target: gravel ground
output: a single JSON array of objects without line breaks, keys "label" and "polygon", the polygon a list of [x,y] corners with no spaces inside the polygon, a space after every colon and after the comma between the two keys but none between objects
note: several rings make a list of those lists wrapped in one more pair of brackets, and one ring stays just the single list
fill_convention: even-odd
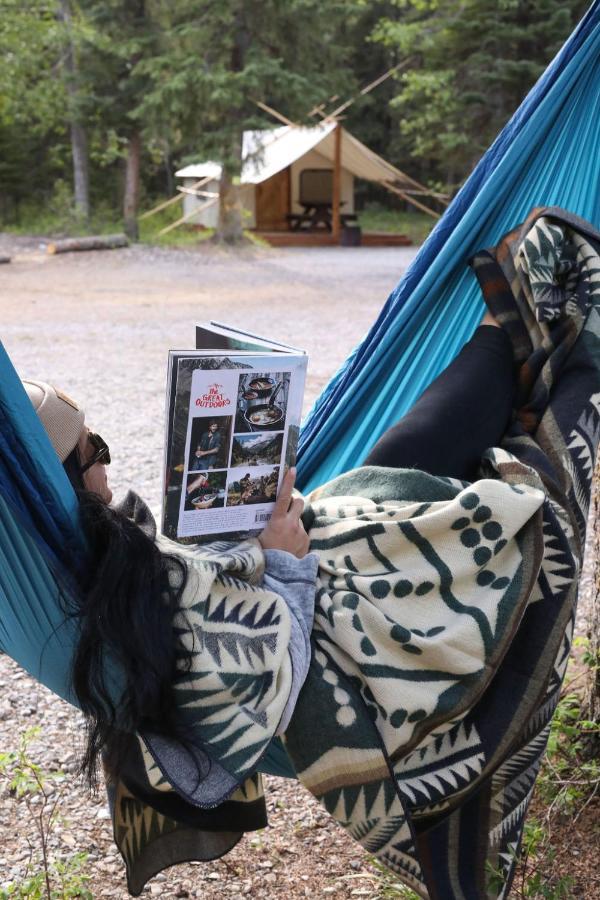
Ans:
[{"label": "gravel ground", "polygon": [[[197,251],[134,247],[119,251],[47,257],[39,240],[0,235],[0,255],[11,254],[14,262],[0,268],[2,339],[20,374],[57,383],[84,404],[89,423],[106,438],[114,451],[110,475],[117,500],[130,484],[157,510],[159,504],[163,430],[165,364],[167,349],[193,347],[195,321],[210,318],[232,321],[307,349],[311,357],[306,397],[308,406],[369,326],[383,301],[415,254],[414,248],[277,250],[249,249],[237,254],[207,246]],[[216,898],[389,897],[402,895],[393,891],[394,879],[375,870],[364,853],[297,783],[270,777],[267,782],[270,828],[245,840],[227,857],[212,864],[181,866],[154,879],[146,892],[163,898],[188,897]],[[30,753],[45,771],[74,772],[81,738],[81,719],[70,707],[39,686],[7,658],[0,656],[0,752],[17,748],[21,733],[34,725],[41,728]],[[71,779],[58,803],[63,822],[51,839],[50,852],[58,857],[86,851],[93,897],[126,898],[124,871],[113,844],[103,795],[91,799],[83,787]],[[32,810],[15,800],[0,783],[0,887],[23,877],[36,842]],[[587,565],[584,592],[589,601],[592,579]],[[583,893],[588,900],[600,894]]]}]

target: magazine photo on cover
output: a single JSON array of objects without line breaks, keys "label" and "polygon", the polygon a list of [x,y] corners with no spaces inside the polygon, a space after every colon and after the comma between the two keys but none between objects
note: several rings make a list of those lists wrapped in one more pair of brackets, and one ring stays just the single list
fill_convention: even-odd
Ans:
[{"label": "magazine photo on cover", "polygon": [[186,511],[221,508],[225,505],[227,472],[211,472],[207,471],[192,474],[186,479],[185,502],[184,507]]},{"label": "magazine photo on cover", "polygon": [[237,409],[235,428],[236,433],[243,432],[282,431],[285,426],[290,380],[290,372],[265,372],[240,375],[238,388]]},{"label": "magazine photo on cover", "polygon": [[227,476],[227,507],[244,505],[269,504],[275,502],[279,477],[279,467],[260,467],[249,469],[230,469]]},{"label": "magazine photo on cover", "polygon": [[203,416],[194,418],[192,423],[188,469],[192,471],[197,471],[226,468],[228,463],[228,454],[233,420],[231,416],[225,417],[212,416],[208,417]]},{"label": "magazine photo on cover", "polygon": [[230,463],[231,467],[244,466],[256,466],[281,463],[283,444],[283,433],[260,433],[236,434],[233,438]]}]

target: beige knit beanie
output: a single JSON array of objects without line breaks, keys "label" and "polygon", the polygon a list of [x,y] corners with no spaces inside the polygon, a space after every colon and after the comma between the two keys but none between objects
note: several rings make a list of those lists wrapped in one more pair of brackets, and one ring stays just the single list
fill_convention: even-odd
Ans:
[{"label": "beige knit beanie", "polygon": [[62,463],[66,459],[77,444],[83,428],[85,416],[83,410],[69,397],[49,384],[39,381],[22,381],[25,389],[40,420],[44,426],[50,440]]}]

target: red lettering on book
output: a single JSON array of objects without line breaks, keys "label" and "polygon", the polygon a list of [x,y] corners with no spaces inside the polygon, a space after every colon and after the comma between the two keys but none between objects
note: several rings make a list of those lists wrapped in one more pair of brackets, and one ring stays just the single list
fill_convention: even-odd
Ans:
[{"label": "red lettering on book", "polygon": [[209,386],[208,392],[197,398],[194,404],[198,407],[207,408],[222,408],[231,404],[230,398],[225,397],[221,391],[222,385],[218,384],[213,384]]}]

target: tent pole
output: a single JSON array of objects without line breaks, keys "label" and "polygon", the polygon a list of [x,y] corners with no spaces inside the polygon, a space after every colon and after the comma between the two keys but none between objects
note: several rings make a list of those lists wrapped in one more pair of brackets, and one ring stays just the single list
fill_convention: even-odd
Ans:
[{"label": "tent pole", "polygon": [[186,214],[174,222],[165,227],[158,232],[158,236],[162,236],[167,233],[193,218],[198,213],[216,204],[219,198],[218,195],[212,198],[196,207]]},{"label": "tent pole", "polygon": [[388,182],[382,182],[380,183],[391,192],[397,195],[407,202],[411,204],[431,216],[437,219],[441,218],[441,214],[433,210],[396,187]]},{"label": "tent pole", "polygon": [[[139,216],[139,221],[150,217],[156,213],[178,201],[183,200],[183,193],[179,193],[169,199],[160,203],[153,208],[145,212]],[[184,189],[183,192],[190,191],[203,185],[212,180],[212,175],[201,179],[195,182],[190,189]],[[183,190],[179,186],[176,190],[181,191]]]},{"label": "tent pole", "polygon": [[333,183],[332,206],[332,235],[335,242],[339,244],[341,233],[340,205],[341,203],[341,155],[342,133],[342,125],[338,123],[334,131],[334,160]]}]

